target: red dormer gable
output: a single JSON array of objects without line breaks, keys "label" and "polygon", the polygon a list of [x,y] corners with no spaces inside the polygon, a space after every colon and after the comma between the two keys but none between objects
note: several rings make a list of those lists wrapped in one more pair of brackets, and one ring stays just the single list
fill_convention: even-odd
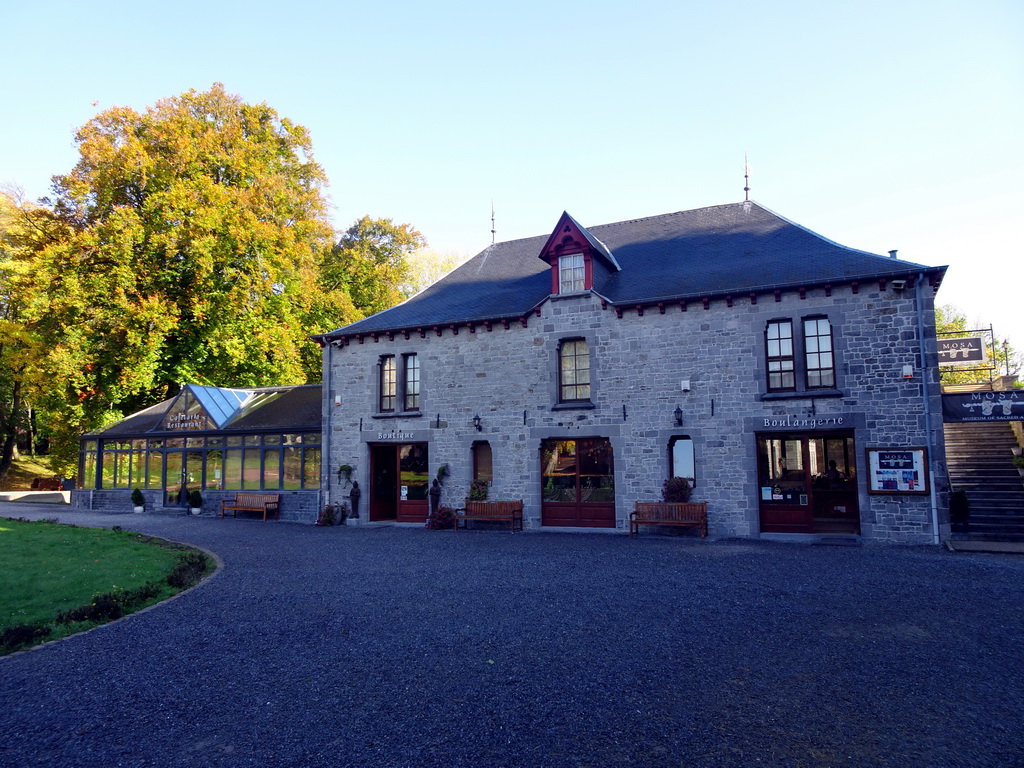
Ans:
[{"label": "red dormer gable", "polygon": [[620,267],[609,249],[571,216],[567,212],[563,212],[556,226],[538,255],[543,260],[550,264],[552,269],[552,294],[561,294],[560,271],[560,261],[562,257],[579,254],[583,256],[584,275],[583,290],[591,290],[593,286],[594,263],[596,258],[613,271],[619,271]]}]

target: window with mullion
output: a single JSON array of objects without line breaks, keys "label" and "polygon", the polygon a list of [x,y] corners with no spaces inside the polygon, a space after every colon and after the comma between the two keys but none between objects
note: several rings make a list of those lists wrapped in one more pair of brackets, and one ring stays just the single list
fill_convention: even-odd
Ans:
[{"label": "window with mullion", "polygon": [[804,331],[806,375],[806,385],[808,389],[817,388],[828,388],[835,387],[834,359],[831,326],[827,317],[804,319]]},{"label": "window with mullion", "polygon": [[396,409],[397,389],[397,369],[395,357],[392,355],[382,356],[380,361],[379,404],[379,412],[392,412]]},{"label": "window with mullion", "polygon": [[791,320],[776,320],[768,323],[766,331],[766,357],[768,377],[768,390],[773,391],[794,390],[796,385],[795,374],[795,364],[793,348],[793,325]]},{"label": "window with mullion", "polygon": [[559,271],[560,293],[571,293],[585,290],[585,262],[583,253],[564,255],[559,258]]},{"label": "window with mullion", "polygon": [[420,371],[417,354],[409,354],[404,356],[404,410],[419,410],[420,406]]},{"label": "window with mullion", "polygon": [[559,374],[560,378],[560,402],[571,402],[590,401],[590,372],[589,349],[586,341],[581,339],[563,341],[560,348]]}]

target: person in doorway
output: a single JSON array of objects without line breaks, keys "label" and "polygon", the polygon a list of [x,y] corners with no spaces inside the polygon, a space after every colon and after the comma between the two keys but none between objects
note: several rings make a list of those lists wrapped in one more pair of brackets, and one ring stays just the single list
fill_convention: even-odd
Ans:
[{"label": "person in doorway", "polygon": [[829,487],[832,489],[837,489],[841,488],[845,480],[845,476],[838,469],[836,460],[830,460],[826,476],[829,482]]}]

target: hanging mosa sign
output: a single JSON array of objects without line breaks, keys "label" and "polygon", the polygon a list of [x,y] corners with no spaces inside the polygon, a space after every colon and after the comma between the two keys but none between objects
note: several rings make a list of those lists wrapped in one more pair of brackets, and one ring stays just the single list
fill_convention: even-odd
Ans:
[{"label": "hanging mosa sign", "polygon": [[966,393],[944,394],[942,396],[944,422],[951,423],[997,421],[1024,421],[1024,390],[1009,390]]},{"label": "hanging mosa sign", "polygon": [[938,353],[939,365],[956,365],[976,364],[988,362],[983,337],[960,337],[954,338],[938,339]]}]

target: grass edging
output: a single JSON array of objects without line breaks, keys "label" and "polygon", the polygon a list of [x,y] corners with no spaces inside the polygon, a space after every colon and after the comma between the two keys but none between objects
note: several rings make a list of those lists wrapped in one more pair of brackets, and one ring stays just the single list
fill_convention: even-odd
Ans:
[{"label": "grass edging", "polygon": [[[0,658],[41,647],[93,629],[113,623],[164,604],[207,582],[222,569],[223,563],[216,554],[197,546],[138,532],[122,530],[120,526],[113,526],[110,531],[129,535],[138,543],[165,548],[177,552],[172,569],[162,579],[154,579],[132,589],[119,588],[112,591],[94,594],[89,602],[80,606],[58,612],[51,621],[10,626],[0,634]],[[60,522],[56,519],[34,521],[23,518],[0,518],[27,523],[40,522],[77,528],[81,526]]]}]

